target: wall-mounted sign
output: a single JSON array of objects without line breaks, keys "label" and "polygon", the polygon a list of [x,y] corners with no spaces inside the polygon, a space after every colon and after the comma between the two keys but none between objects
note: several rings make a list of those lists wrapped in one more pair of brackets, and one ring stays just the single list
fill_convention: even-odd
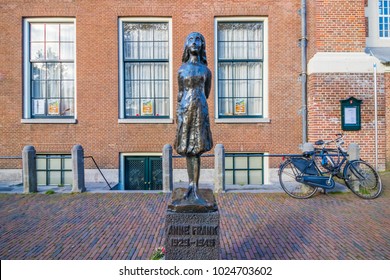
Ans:
[{"label": "wall-mounted sign", "polygon": [[361,128],[361,111],[360,107],[361,107],[362,100],[359,100],[353,97],[344,100],[340,100],[341,106],[341,122],[342,130],[349,131],[353,131],[360,130]]}]

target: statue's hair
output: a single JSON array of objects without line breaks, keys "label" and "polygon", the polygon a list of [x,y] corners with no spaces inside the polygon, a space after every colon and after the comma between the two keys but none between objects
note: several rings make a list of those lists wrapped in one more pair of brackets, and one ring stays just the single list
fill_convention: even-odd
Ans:
[{"label": "statue's hair", "polygon": [[191,32],[187,37],[185,42],[183,54],[182,58],[182,62],[185,63],[189,60],[190,56],[189,50],[189,46],[187,44],[188,40],[190,36],[195,34],[197,35],[201,38],[202,44],[200,52],[200,62],[206,65],[207,65],[206,47],[206,43],[203,35],[197,32]]}]

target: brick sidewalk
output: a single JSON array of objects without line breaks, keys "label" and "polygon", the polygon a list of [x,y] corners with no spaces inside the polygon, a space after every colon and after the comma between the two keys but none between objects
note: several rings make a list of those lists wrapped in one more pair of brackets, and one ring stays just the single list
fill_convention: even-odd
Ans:
[{"label": "brick sidewalk", "polygon": [[[324,195],[320,194],[308,200],[296,200],[282,193],[265,194],[261,193],[229,193],[217,195],[221,218],[221,259],[390,259],[390,193],[385,189],[383,195],[376,200],[363,200],[350,193]],[[18,194],[0,194],[0,201],[0,259],[148,259],[154,249],[163,245],[163,233],[165,209],[170,197],[166,194],[114,193],[103,194],[95,193],[55,194],[51,195],[39,194],[22,195]]]}]

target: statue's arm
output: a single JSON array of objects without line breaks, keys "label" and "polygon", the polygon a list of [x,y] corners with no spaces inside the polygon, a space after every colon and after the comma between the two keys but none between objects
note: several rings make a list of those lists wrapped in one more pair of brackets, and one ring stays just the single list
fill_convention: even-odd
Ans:
[{"label": "statue's arm", "polygon": [[208,98],[210,94],[211,88],[212,75],[210,70],[208,69],[207,68],[207,72],[205,84],[205,92],[206,98]]},{"label": "statue's arm", "polygon": [[179,89],[177,99],[178,103],[179,101],[180,103],[183,96],[184,88],[184,84],[182,76],[181,78],[181,73],[179,70],[178,77],[178,91]]}]

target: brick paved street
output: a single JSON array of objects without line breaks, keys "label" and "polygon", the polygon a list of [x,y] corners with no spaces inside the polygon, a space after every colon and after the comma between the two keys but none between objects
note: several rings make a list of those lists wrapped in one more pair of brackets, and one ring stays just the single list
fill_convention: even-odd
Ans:
[{"label": "brick paved street", "polygon": [[[221,217],[221,259],[390,259],[390,194],[386,186],[383,195],[376,200],[363,200],[350,193],[324,195],[320,194],[308,200],[296,200],[283,193],[225,193],[217,196]],[[0,259],[148,259],[154,249],[163,245],[164,214],[170,195],[164,194],[110,193],[57,194],[49,195],[40,193],[27,195],[17,194],[0,194]]]}]

